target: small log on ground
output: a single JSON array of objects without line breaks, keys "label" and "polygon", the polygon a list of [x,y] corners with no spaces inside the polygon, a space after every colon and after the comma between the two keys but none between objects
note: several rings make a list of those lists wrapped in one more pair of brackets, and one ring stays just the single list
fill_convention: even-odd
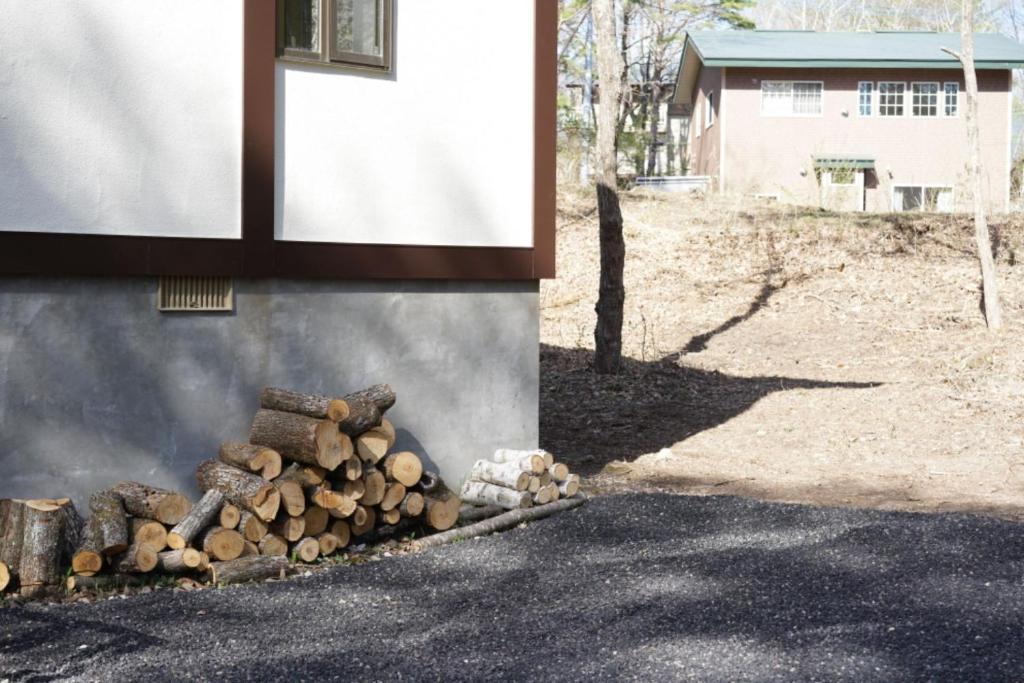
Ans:
[{"label": "small log on ground", "polygon": [[69,592],[80,591],[94,591],[98,592],[120,590],[126,588],[147,586],[148,579],[141,576],[129,574],[106,574],[89,577],[85,576],[71,576],[66,579],[65,586]]},{"label": "small log on ground", "polygon": [[331,517],[327,509],[317,506],[311,506],[304,512],[303,516],[305,521],[304,528],[304,533],[309,536],[318,536],[326,532],[331,519]]},{"label": "small log on ground", "polygon": [[344,520],[337,520],[331,524],[330,529],[331,535],[338,539],[339,548],[343,548],[348,545],[351,537],[351,530],[349,524]]},{"label": "small log on ground", "polygon": [[188,498],[177,492],[148,486],[137,482],[122,481],[110,489],[121,496],[125,510],[133,516],[156,520],[166,525],[173,526],[179,523],[188,513],[192,506]]},{"label": "small log on ground", "polygon": [[399,511],[402,517],[410,518],[419,516],[423,512],[424,506],[424,499],[421,493],[415,492],[408,492],[399,507]]},{"label": "small log on ground", "polygon": [[546,451],[538,450],[530,450],[526,451],[520,450],[498,449],[492,458],[495,463],[508,463],[512,462],[517,463],[526,471],[534,475],[539,475],[546,470],[545,459]]},{"label": "small log on ground", "polygon": [[565,481],[570,474],[568,466],[562,463],[555,463],[547,469],[548,473],[555,482],[560,483]]},{"label": "small log on ground", "polygon": [[252,556],[231,561],[211,562],[207,575],[210,582],[217,585],[224,585],[284,578],[288,569],[288,559],[283,556]]},{"label": "small log on ground", "polygon": [[281,495],[281,506],[284,512],[291,516],[297,516],[302,515],[306,508],[306,502],[305,493],[302,486],[294,481],[278,479],[273,482],[277,488]]},{"label": "small log on ground", "polygon": [[47,588],[59,585],[63,574],[63,555],[65,547],[65,517],[61,509],[63,505],[56,501],[48,500],[29,500],[24,502],[24,521],[20,560],[18,572],[21,594],[26,597],[34,597],[46,592]]},{"label": "small log on ground", "polygon": [[141,574],[149,573],[155,569],[158,563],[158,553],[151,546],[140,543],[134,543],[130,548],[112,561],[111,568],[118,573]]},{"label": "small log on ground", "polygon": [[314,538],[304,538],[292,546],[292,551],[299,560],[308,563],[315,561],[320,556],[320,545],[318,539]]},{"label": "small log on ground", "polygon": [[64,526],[63,543],[61,554],[61,562],[65,565],[70,562],[74,554],[79,547],[84,533],[85,523],[70,499],[61,499],[61,512],[64,518],[63,522]]},{"label": "small log on ground", "polygon": [[339,431],[337,424],[328,420],[319,420],[294,413],[260,409],[254,418],[249,437],[249,442],[273,448],[285,457],[304,464],[320,466],[331,472],[351,455],[351,442],[348,437]]},{"label": "small log on ground", "polygon": [[298,541],[303,535],[305,531],[305,518],[301,516],[295,517],[285,515],[281,515],[278,519],[271,523],[269,527],[271,534],[279,536],[291,542]]},{"label": "small log on ground", "polygon": [[423,537],[416,542],[420,549],[435,547],[512,528],[520,524],[533,521],[547,517],[558,512],[569,510],[578,507],[586,502],[586,497],[581,496],[576,498],[561,500],[547,505],[511,511],[470,525],[457,528],[446,532]]},{"label": "small log on ground", "polygon": [[544,505],[549,503],[556,499],[557,499],[557,487],[555,487],[554,492],[556,496],[554,499],[552,496],[552,489],[550,484],[541,487],[538,492],[532,495],[532,502],[537,505]]},{"label": "small log on ground", "polygon": [[130,542],[127,517],[121,496],[113,491],[100,491],[91,495],[89,505],[91,513],[90,524],[95,526],[96,544],[101,553],[108,558],[121,554],[128,549]]},{"label": "small log on ground", "polygon": [[478,460],[474,465],[470,474],[470,479],[505,487],[511,488],[517,491],[526,491],[530,483],[531,475],[523,470],[518,463],[497,463],[485,460]]},{"label": "small log on ground", "polygon": [[21,551],[23,539],[24,513],[24,500],[5,499],[0,501],[0,561],[6,565],[11,573],[17,574],[20,565]]},{"label": "small log on ground", "polygon": [[389,525],[393,525],[398,523],[402,519],[400,511],[396,508],[385,510],[381,510],[380,517],[384,524]]},{"label": "small log on ground", "polygon": [[384,460],[384,469],[385,477],[390,481],[396,481],[407,487],[415,486],[420,480],[423,472],[422,460],[413,452],[398,452],[387,456]]},{"label": "small log on ground", "polygon": [[271,480],[280,476],[283,464],[281,454],[271,448],[235,441],[231,441],[221,444],[218,457],[222,462],[259,475],[266,480]]},{"label": "small log on ground", "polygon": [[104,554],[100,539],[99,519],[93,517],[87,525],[79,546],[72,558],[72,569],[77,575],[92,576],[102,570],[104,563]]},{"label": "small log on ground", "polygon": [[258,544],[268,532],[268,525],[250,512],[242,510],[238,527],[238,531],[242,534],[244,539]]},{"label": "small log on ground", "polygon": [[237,529],[241,518],[241,510],[236,506],[227,501],[222,507],[219,516],[219,525],[224,528],[229,529]]},{"label": "small log on ground", "polygon": [[322,484],[325,480],[327,476],[327,470],[321,467],[312,465],[305,465],[298,463],[292,463],[285,468],[277,479],[280,481],[287,480],[294,481],[303,487]]},{"label": "small log on ground", "polygon": [[507,511],[503,508],[495,505],[487,505],[481,506],[469,504],[465,504],[460,507],[459,516],[459,522],[465,524],[475,522],[502,514]]},{"label": "small log on ground", "polygon": [[208,571],[211,561],[209,556],[207,553],[200,551],[200,560],[199,564],[196,568],[196,572],[204,572]]},{"label": "small log on ground", "polygon": [[163,573],[174,574],[184,573],[198,569],[202,562],[202,553],[194,548],[183,548],[178,550],[170,550],[157,554],[158,566]]},{"label": "small log on ground", "polygon": [[406,496],[407,490],[405,486],[401,483],[396,482],[386,486],[385,494],[379,504],[381,510],[386,512],[396,509],[402,503]]},{"label": "small log on ground", "polygon": [[283,538],[273,534],[267,534],[258,544],[259,551],[262,556],[278,556],[283,557],[287,556],[288,550],[288,542]]},{"label": "small log on ground", "polygon": [[334,422],[339,422],[347,418],[350,413],[350,409],[345,399],[313,394],[309,394],[283,389],[267,387],[263,389],[260,395],[260,408],[301,414],[313,418],[330,420]]},{"label": "small log on ground", "polygon": [[358,536],[364,534],[373,529],[376,524],[376,513],[374,508],[360,506],[354,514],[350,525],[352,534]]},{"label": "small log on ground", "polygon": [[517,509],[528,507],[532,504],[532,496],[526,491],[519,491],[501,486],[467,479],[460,493],[461,501],[481,505],[497,505],[506,509]]},{"label": "small log on ground", "polygon": [[558,489],[561,497],[566,498],[570,498],[574,496],[579,492],[580,484],[580,476],[575,474],[570,474],[565,480],[558,484]]},{"label": "small log on ground", "polygon": [[[225,500],[224,492],[216,488],[207,489],[201,498],[192,508],[187,516],[172,528],[166,539],[168,547],[174,550],[182,549],[189,545],[198,534],[212,525],[217,518]],[[263,485],[261,479],[232,468],[232,469],[249,477]],[[230,466],[220,465],[225,468]]]},{"label": "small log on ground", "polygon": [[340,541],[334,534],[324,532],[315,537],[319,544],[319,554],[326,557],[334,554],[339,549]]},{"label": "small log on ground", "polygon": [[370,467],[365,467],[362,479],[364,486],[364,493],[360,501],[363,506],[374,506],[379,504],[382,500],[385,494],[386,480],[383,474],[377,469]]},{"label": "small log on ground", "polygon": [[224,494],[225,498],[242,509],[250,511],[263,521],[269,521],[275,518],[279,509],[281,496],[276,487],[262,478],[240,469],[217,461],[207,460],[198,465],[196,476],[200,491],[217,490]]},{"label": "small log on ground", "polygon": [[161,523],[155,520],[133,517],[130,522],[131,534],[134,543],[147,545],[158,553],[162,551],[167,547],[168,539],[168,532],[166,527]]},{"label": "small log on ground", "polygon": [[11,583],[11,573],[6,563],[0,562],[0,593],[4,592]]},{"label": "small log on ground", "polygon": [[425,509],[427,525],[437,530],[442,531],[449,529],[457,522],[459,510],[461,503],[460,499],[445,486],[442,480],[438,479],[439,484],[425,497]]},{"label": "small log on ground", "polygon": [[220,527],[211,527],[198,537],[198,545],[213,559],[219,561],[230,561],[238,558],[244,550],[244,539],[237,531],[224,529]]}]

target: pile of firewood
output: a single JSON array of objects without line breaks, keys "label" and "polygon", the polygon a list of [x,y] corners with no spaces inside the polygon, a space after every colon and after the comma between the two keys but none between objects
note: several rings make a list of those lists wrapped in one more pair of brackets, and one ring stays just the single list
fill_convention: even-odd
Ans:
[{"label": "pile of firewood", "polygon": [[73,574],[66,582],[67,588],[116,588],[138,582],[138,576],[155,571],[165,574],[197,574],[217,584],[280,576],[292,559],[310,562],[343,549],[352,542],[375,541],[416,525],[445,531],[458,521],[460,501],[436,474],[424,471],[419,457],[410,452],[393,452],[395,428],[383,415],[397,400],[389,385],[380,385],[339,398],[311,395],[278,389],[264,388],[247,442],[229,442],[221,445],[217,458],[200,463],[196,475],[202,497],[194,506],[182,494],[126,481],[90,497],[90,520],[84,524],[70,500],[0,501],[0,592],[15,580],[25,596],[35,596],[58,584],[70,563]]},{"label": "pile of firewood", "polygon": [[460,497],[464,502],[479,506],[494,506],[510,510],[526,508],[550,503],[562,498],[571,498],[579,492],[580,476],[571,473],[565,464],[555,462],[552,454],[542,450],[521,451],[517,450],[498,449],[491,460],[477,460],[461,491]]}]

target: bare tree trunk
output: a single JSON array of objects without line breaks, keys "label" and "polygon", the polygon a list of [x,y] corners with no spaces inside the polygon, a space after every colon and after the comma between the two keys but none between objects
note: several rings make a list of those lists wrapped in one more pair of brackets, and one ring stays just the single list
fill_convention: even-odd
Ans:
[{"label": "bare tree trunk", "polygon": [[616,140],[618,104],[622,95],[623,62],[616,45],[615,17],[613,0],[594,0],[592,7],[596,35],[598,75],[601,89],[601,104],[598,123],[597,148],[598,169],[597,178],[601,263],[599,298],[596,306],[597,320],[595,331],[595,369],[601,374],[616,374],[621,365],[623,310],[625,294],[623,280],[625,250],[623,234],[623,223],[617,190],[617,149]]},{"label": "bare tree trunk", "polygon": [[984,306],[987,325],[990,330],[999,330],[1003,324],[995,265],[985,211],[978,116],[978,87],[974,59],[974,0],[962,0],[962,28],[961,51],[957,53],[947,50],[961,61],[964,70],[966,90],[966,119],[969,153],[968,168],[974,203],[975,223],[975,236],[982,273]]},{"label": "bare tree trunk", "polygon": [[[662,93],[661,83],[655,80],[650,83],[650,117],[647,166],[646,171],[646,176],[654,176],[657,172],[657,163],[659,151],[659,133],[661,117]],[[656,79],[660,69],[655,68]]]}]

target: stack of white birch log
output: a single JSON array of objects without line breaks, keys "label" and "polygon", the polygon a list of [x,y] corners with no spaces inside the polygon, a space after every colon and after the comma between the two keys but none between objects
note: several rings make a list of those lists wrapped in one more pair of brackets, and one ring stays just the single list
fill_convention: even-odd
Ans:
[{"label": "stack of white birch log", "polygon": [[543,450],[520,450],[498,449],[491,460],[477,460],[459,495],[465,503],[480,506],[492,506],[512,510],[550,503],[562,498],[571,498],[579,492],[580,476],[571,473],[566,465],[555,461],[551,453]]}]

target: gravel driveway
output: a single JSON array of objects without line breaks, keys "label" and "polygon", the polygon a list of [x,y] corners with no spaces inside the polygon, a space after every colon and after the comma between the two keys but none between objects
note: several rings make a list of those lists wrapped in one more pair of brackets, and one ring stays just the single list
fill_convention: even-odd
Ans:
[{"label": "gravel driveway", "polygon": [[1024,526],[987,518],[806,508],[727,498],[695,498],[664,495],[627,495],[598,498],[579,509],[502,535],[286,582],[190,593],[160,592],[93,605],[0,609],[0,681],[325,680],[676,680],[721,681],[1024,680]]}]

